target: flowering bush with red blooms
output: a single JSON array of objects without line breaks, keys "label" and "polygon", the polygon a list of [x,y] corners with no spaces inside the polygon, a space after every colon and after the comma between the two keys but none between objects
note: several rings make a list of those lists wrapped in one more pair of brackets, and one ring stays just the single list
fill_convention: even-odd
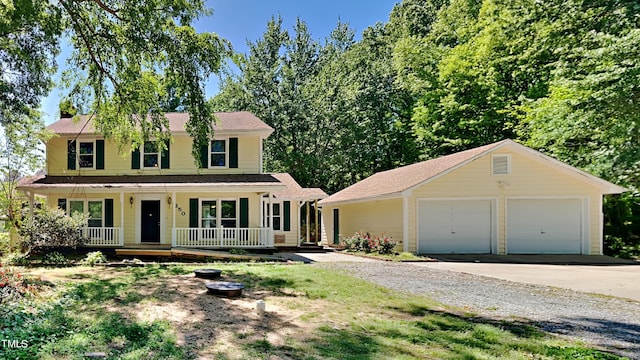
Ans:
[{"label": "flowering bush with red blooms", "polygon": [[4,267],[0,263],[0,304],[5,303],[25,297],[35,292],[35,287],[29,280],[24,278],[21,274],[14,272],[11,269]]},{"label": "flowering bush with red blooms", "polygon": [[349,251],[363,251],[367,253],[373,252],[377,252],[380,254],[392,254],[397,243],[392,238],[385,235],[373,235],[366,233],[356,232],[352,237],[344,239],[345,249]]},{"label": "flowering bush with red blooms", "polygon": [[385,235],[382,235],[382,236],[378,238],[378,252],[381,254],[392,254],[394,251],[395,247],[398,243],[396,241],[392,240],[392,238]]}]

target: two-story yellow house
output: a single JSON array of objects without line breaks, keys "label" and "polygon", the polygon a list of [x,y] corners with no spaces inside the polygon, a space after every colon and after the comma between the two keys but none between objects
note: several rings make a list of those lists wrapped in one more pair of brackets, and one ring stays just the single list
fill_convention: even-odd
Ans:
[{"label": "two-story yellow house", "polygon": [[[37,195],[46,197],[47,206],[62,208],[71,214],[77,212],[90,214],[86,233],[90,246],[135,246],[143,244],[158,244],[177,247],[218,248],[268,248],[276,246],[297,246],[308,231],[300,228],[303,205],[327,196],[321,189],[302,189],[289,174],[263,174],[263,140],[273,132],[272,128],[249,112],[216,113],[218,120],[214,127],[214,138],[200,152],[202,166],[197,168],[191,154],[192,140],[184,128],[190,116],[186,113],[167,113],[172,139],[165,150],[160,150],[155,142],[148,142],[123,157],[118,153],[116,144],[95,131],[89,116],[81,116],[78,122],[64,117],[46,128],[57,135],[46,143],[46,175],[24,181],[19,188],[32,199]],[[302,221],[307,227],[310,221]]]}]

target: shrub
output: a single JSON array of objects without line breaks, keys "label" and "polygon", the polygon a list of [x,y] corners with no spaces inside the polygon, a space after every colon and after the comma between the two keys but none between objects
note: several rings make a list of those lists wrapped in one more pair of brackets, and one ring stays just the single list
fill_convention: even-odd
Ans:
[{"label": "shrub", "polygon": [[366,233],[356,232],[352,237],[344,239],[345,249],[349,251],[363,251],[367,253],[376,252],[380,254],[392,254],[397,243],[392,238],[385,235],[373,235]]},{"label": "shrub", "polygon": [[11,302],[22,298],[35,292],[35,287],[28,282],[21,274],[15,272],[8,268],[4,267],[0,263],[0,304]]},{"label": "shrub", "polygon": [[364,251],[365,243],[368,243],[369,235],[357,232],[351,237],[343,239],[345,246],[345,250],[358,251]]},{"label": "shrub", "polygon": [[240,255],[244,255],[248,253],[245,249],[239,248],[233,248],[229,250],[230,255],[231,254]]},{"label": "shrub", "polygon": [[0,232],[0,256],[2,256],[9,253],[10,247],[10,234],[7,232]]},{"label": "shrub", "polygon": [[106,256],[99,251],[95,251],[93,252],[89,252],[81,262],[84,264],[92,266],[99,263],[106,263],[107,261]]},{"label": "shrub", "polygon": [[65,265],[69,264],[69,260],[61,253],[57,251],[52,251],[54,252],[47,253],[43,256],[42,261],[43,263],[51,265]]},{"label": "shrub", "polygon": [[390,254],[394,253],[395,246],[397,245],[397,242],[392,240],[393,239],[385,235],[381,235],[383,236],[379,237],[377,242],[378,244],[378,252],[381,254]]},{"label": "shrub", "polygon": [[54,209],[44,207],[41,209],[37,209],[32,217],[20,228],[19,232],[23,239],[22,245],[28,255],[33,251],[40,251],[47,248],[56,247],[73,247],[82,246],[86,240],[83,235],[83,228],[87,225],[88,215],[75,214],[71,217],[67,215],[64,211],[58,208]]},{"label": "shrub", "polygon": [[20,253],[10,253],[4,258],[4,262],[9,265],[18,266],[25,266],[29,264],[30,262],[29,258],[25,255]]}]

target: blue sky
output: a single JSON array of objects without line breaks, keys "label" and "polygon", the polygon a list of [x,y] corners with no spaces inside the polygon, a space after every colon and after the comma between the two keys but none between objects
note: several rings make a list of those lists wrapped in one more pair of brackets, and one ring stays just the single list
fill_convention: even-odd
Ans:
[{"label": "blue sky", "polygon": [[[361,35],[363,30],[379,22],[386,22],[393,7],[399,0],[207,0],[207,6],[213,9],[213,14],[206,18],[201,19],[194,25],[199,32],[211,31],[230,41],[236,52],[247,52],[246,40],[254,41],[260,38],[265,30],[267,21],[273,16],[280,15],[283,19],[283,25],[285,29],[291,30],[298,16],[306,22],[313,38],[321,40],[328,36],[339,20],[349,24],[355,31],[357,39]],[[44,100],[42,109],[45,114],[45,120],[48,125],[58,117],[58,105],[61,91],[55,88],[48,97]],[[207,82],[206,88],[208,97],[214,96],[218,92],[217,79],[215,75]],[[64,49],[57,62],[62,68],[65,58],[70,53]]]}]

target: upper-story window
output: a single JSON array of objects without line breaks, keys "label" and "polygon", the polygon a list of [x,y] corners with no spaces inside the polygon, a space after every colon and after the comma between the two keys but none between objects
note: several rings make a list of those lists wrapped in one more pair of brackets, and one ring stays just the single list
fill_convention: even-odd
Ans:
[{"label": "upper-story window", "polygon": [[104,140],[99,139],[95,140],[87,141],[72,140],[68,140],[67,155],[67,170],[88,169],[93,169],[100,170],[104,169],[105,163],[105,155],[104,157],[105,144]]},{"label": "upper-story window", "polygon": [[158,148],[157,143],[153,142],[145,142],[143,147],[143,151],[142,155],[143,163],[144,168],[158,168],[160,165],[159,161],[160,155]]},{"label": "upper-story window", "polygon": [[80,168],[94,168],[95,158],[95,148],[93,140],[92,142],[79,142],[78,151],[78,164]]},{"label": "upper-story window", "polygon": [[166,141],[164,145],[154,141],[147,141],[140,147],[132,149],[131,166],[132,169],[170,169],[170,142]]},{"label": "upper-story window", "polygon": [[210,144],[210,160],[209,167],[227,167],[227,146],[226,148],[227,140],[212,140]]}]

